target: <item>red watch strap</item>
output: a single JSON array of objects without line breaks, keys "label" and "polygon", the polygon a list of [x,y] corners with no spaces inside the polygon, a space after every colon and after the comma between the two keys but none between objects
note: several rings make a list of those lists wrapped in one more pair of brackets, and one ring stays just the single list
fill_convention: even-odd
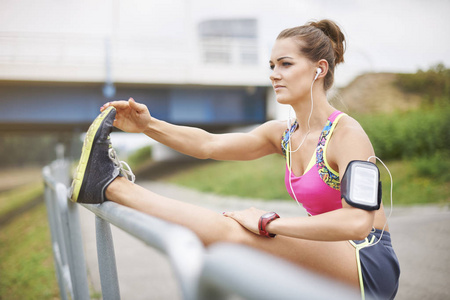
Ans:
[{"label": "red watch strap", "polygon": [[274,236],[275,238],[276,234],[270,234],[270,233],[266,231],[266,227],[269,223],[278,218],[280,218],[279,215],[274,212],[269,212],[271,213],[267,213],[261,216],[259,220],[258,225],[260,235],[273,238]]}]

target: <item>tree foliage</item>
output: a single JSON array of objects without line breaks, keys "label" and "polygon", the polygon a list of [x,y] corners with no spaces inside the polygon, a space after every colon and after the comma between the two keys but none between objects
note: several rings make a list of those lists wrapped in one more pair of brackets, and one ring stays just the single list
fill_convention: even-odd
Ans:
[{"label": "tree foliage", "polygon": [[399,74],[396,84],[405,92],[419,94],[423,96],[424,100],[430,104],[440,101],[449,101],[450,97],[450,69],[448,69],[442,64],[438,64],[425,71],[420,70],[413,74]]}]

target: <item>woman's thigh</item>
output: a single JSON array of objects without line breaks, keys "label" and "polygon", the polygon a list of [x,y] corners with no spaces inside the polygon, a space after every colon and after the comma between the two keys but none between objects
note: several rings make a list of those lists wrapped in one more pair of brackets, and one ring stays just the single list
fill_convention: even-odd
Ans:
[{"label": "woman's thigh", "polygon": [[225,218],[229,223],[234,222],[237,224],[230,224],[229,228],[233,228],[225,239],[231,242],[243,244],[259,249],[292,262],[300,266],[323,275],[336,279],[356,287],[359,287],[358,275],[355,248],[347,241],[329,242],[305,240],[287,237],[278,235],[274,238],[263,237],[250,232],[235,221],[229,218]]},{"label": "woman's thigh", "polygon": [[204,208],[158,195],[139,186],[131,183],[124,179],[118,178],[107,188],[106,195],[108,199],[136,209],[162,219],[182,225],[192,230],[206,246],[218,242],[228,242],[244,244],[264,251],[283,258],[308,269],[357,286],[358,280],[355,249],[347,241],[333,242],[312,241],[279,236],[272,238],[263,237],[250,232],[233,219]]}]

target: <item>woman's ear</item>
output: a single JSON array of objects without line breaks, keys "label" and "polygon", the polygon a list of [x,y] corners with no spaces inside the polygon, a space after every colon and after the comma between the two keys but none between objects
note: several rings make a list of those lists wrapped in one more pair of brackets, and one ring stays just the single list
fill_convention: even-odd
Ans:
[{"label": "woman's ear", "polygon": [[329,66],[327,60],[323,59],[321,59],[320,61],[319,59],[318,65],[316,69],[318,70],[319,68],[321,69],[320,74],[316,75],[318,80],[319,79],[325,77],[328,72]]}]

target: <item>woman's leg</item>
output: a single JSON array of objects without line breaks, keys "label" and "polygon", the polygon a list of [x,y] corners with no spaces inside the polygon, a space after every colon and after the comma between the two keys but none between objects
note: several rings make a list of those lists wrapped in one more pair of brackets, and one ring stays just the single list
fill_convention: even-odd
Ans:
[{"label": "woman's leg", "polygon": [[122,177],[118,177],[108,187],[105,194],[107,199],[132,208],[170,222],[185,226],[194,232],[206,246],[218,242],[241,243],[259,249],[288,260],[306,268],[357,287],[359,286],[356,263],[355,250],[347,241],[337,242],[329,242],[311,241],[280,236],[273,239],[262,237],[250,232],[232,219],[202,207],[171,199],[154,193],[128,181]]},{"label": "woman's leg", "polygon": [[358,281],[355,252],[352,246],[347,242],[328,242],[310,241],[279,236],[275,239],[271,239],[254,234],[249,231],[232,219],[204,208],[163,197],[132,183],[120,175],[125,173],[113,150],[109,136],[112,128],[116,113],[114,107],[108,107],[92,123],[85,137],[80,162],[77,168],[71,188],[70,197],[72,201],[82,203],[101,203],[107,199],[168,221],[182,225],[192,230],[206,246],[219,241],[245,244],[265,251],[317,272],[358,287]]},{"label": "woman's leg", "polygon": [[202,207],[165,197],[152,192],[136,184],[132,183],[123,177],[117,177],[106,189],[105,195],[108,200],[133,208],[161,219],[187,227],[193,231],[206,246],[216,242],[230,239],[231,238],[224,235],[232,235],[231,233],[241,226],[236,222],[229,222],[226,217],[210,210]]}]

